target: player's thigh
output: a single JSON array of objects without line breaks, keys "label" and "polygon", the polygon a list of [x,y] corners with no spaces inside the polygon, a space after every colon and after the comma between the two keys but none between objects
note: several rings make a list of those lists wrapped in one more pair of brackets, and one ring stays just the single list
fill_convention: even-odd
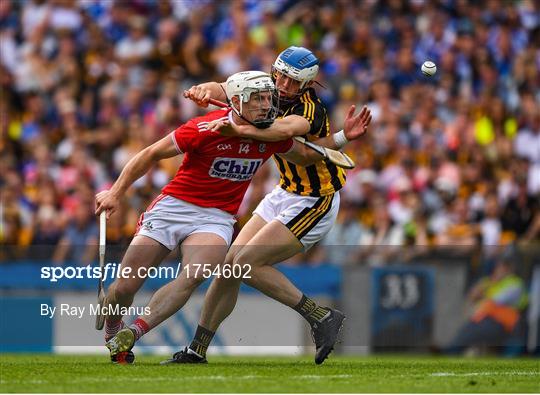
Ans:
[{"label": "player's thigh", "polygon": [[225,261],[226,264],[232,264],[235,256],[241,251],[243,247],[247,245],[252,238],[268,223],[258,215],[254,214],[246,224],[244,225],[231,246],[227,254]]},{"label": "player's thigh", "polygon": [[128,248],[122,260],[122,271],[126,268],[130,268],[130,274],[125,278],[121,277],[115,280],[114,287],[122,292],[128,293],[132,293],[139,289],[146,277],[145,275],[148,268],[159,265],[162,261],[170,252],[170,250],[158,242],[149,237],[141,235],[137,235],[133,239]]},{"label": "player's thigh", "polygon": [[228,243],[223,237],[217,234],[208,232],[193,233],[183,241],[181,246],[182,256],[182,262],[184,269],[181,275],[187,276],[188,271],[192,277],[196,272],[198,276],[203,275],[207,278],[208,271],[223,263],[228,249]]},{"label": "player's thigh", "polygon": [[303,245],[285,225],[276,220],[272,220],[258,231],[247,243],[236,256],[234,260],[234,264],[244,265],[246,264],[255,266],[272,265],[280,262],[289,258],[297,253],[302,251]]}]

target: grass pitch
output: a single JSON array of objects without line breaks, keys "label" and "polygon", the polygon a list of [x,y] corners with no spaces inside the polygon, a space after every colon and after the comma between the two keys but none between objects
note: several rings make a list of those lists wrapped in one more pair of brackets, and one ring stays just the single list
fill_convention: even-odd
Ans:
[{"label": "grass pitch", "polygon": [[127,366],[111,365],[104,356],[36,355],[14,355],[0,354],[0,392],[76,392],[137,393],[182,392],[186,393],[239,392],[301,392],[305,393],[370,392],[540,392],[540,359],[478,359],[388,356],[351,358],[333,356],[322,365],[316,366],[310,357],[211,357],[209,365],[174,365],[162,366],[158,364],[165,357],[138,356],[136,364]]}]

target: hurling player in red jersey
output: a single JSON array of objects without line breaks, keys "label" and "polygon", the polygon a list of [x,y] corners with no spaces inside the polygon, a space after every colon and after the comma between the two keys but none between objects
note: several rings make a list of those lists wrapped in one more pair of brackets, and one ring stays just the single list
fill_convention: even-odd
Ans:
[{"label": "hurling player in red jersey", "polygon": [[[140,268],[146,269],[158,265],[177,245],[181,246],[183,270],[177,278],[157,291],[148,303],[149,314],[138,318],[125,332],[121,315],[108,315],[105,324],[105,337],[113,362],[132,362],[134,358],[131,349],[138,338],[180,309],[187,301],[192,293],[205,279],[203,271],[195,268],[203,264],[212,269],[224,261],[233,233],[234,217],[254,174],[266,160],[276,153],[284,154],[289,160],[312,164],[321,158],[317,154],[290,139],[277,142],[263,142],[223,136],[209,129],[208,125],[223,118],[238,125],[250,124],[263,129],[271,125],[277,114],[273,101],[274,84],[268,74],[256,71],[236,73],[226,81],[226,93],[233,110],[217,110],[189,121],[161,140],[143,150],[130,160],[111,189],[96,194],[96,215],[106,210],[108,218],[117,208],[121,198],[132,183],[147,172],[154,162],[183,153],[185,157],[175,177],[140,217],[136,234],[122,259],[122,268],[131,267],[133,273],[141,273]],[[144,275],[136,275],[131,278],[118,278],[110,285],[106,298],[102,305],[128,307],[145,279]],[[124,336],[114,336],[120,331]]]}]

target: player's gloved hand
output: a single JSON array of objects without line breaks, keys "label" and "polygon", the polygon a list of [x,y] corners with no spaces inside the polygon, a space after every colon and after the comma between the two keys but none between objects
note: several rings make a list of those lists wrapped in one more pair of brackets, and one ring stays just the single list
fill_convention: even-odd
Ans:
[{"label": "player's gloved hand", "polygon": [[120,203],[118,198],[112,191],[108,190],[104,190],[96,194],[96,205],[95,214],[98,215],[103,211],[107,211],[105,212],[108,220],[114,212],[118,209]]},{"label": "player's gloved hand", "polygon": [[365,133],[366,133],[369,125],[372,119],[371,112],[365,105],[358,115],[354,115],[356,107],[352,105],[347,113],[344,123],[344,133],[347,140],[351,141],[357,139]]},{"label": "player's gloved hand", "polygon": [[195,102],[198,106],[203,107],[208,107],[211,96],[211,91],[202,87],[199,85],[195,85],[188,90],[184,92],[184,97],[189,99]]}]

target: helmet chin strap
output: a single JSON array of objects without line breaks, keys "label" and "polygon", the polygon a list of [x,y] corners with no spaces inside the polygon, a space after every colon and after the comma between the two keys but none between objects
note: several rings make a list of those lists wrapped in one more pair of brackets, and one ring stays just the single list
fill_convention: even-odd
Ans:
[{"label": "helmet chin strap", "polygon": [[237,115],[243,120],[255,127],[259,129],[266,129],[268,128],[273,124],[274,120],[259,120],[251,121],[247,119],[233,107],[234,110]]},{"label": "helmet chin strap", "polygon": [[261,121],[256,121],[250,122],[252,125],[259,129],[266,129],[270,127],[273,124],[274,120],[259,120]]}]

